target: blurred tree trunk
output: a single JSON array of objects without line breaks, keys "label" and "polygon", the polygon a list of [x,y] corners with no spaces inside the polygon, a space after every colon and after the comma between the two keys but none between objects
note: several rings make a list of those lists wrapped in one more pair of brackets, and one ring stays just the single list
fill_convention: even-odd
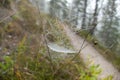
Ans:
[{"label": "blurred tree trunk", "polygon": [[96,0],[95,10],[93,16],[93,20],[91,24],[92,28],[91,31],[91,35],[93,35],[95,31],[97,25],[98,17],[98,4],[99,0]]},{"label": "blurred tree trunk", "polygon": [[67,10],[66,12],[67,6],[67,1],[65,0],[51,0],[50,3],[50,7],[49,11],[51,16],[54,17],[59,17],[57,18],[62,19],[66,17],[67,15]]},{"label": "blurred tree trunk", "polygon": [[87,0],[85,0],[84,3],[84,8],[83,12],[84,10],[83,14],[82,27],[82,29],[86,28],[86,17],[87,13],[86,15],[87,5]]},{"label": "blurred tree trunk", "polygon": [[74,19],[73,21],[72,19],[72,24],[76,25],[75,26],[75,27],[78,26],[80,19],[81,21],[82,14],[84,7],[83,9],[84,5],[84,0],[73,0],[72,12],[72,16]]},{"label": "blurred tree trunk", "polygon": [[[102,21],[103,22],[101,26],[102,26],[101,32],[99,33],[101,37],[102,41],[107,48],[109,48],[109,46],[112,51],[116,51],[117,50],[118,42],[119,34],[118,27],[120,26],[119,21],[117,16],[116,3],[117,0],[112,0],[114,1],[111,0],[109,1],[108,1],[106,6],[103,12],[103,16]],[[111,46],[113,47],[110,47]]]}]

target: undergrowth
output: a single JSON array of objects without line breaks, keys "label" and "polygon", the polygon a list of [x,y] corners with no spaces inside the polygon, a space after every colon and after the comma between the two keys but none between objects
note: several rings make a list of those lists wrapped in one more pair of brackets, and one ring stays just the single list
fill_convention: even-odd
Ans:
[{"label": "undergrowth", "polygon": [[[113,63],[113,64],[120,72],[120,58],[117,54],[113,52],[109,49],[103,46],[96,38],[97,37],[95,37],[91,35],[89,35],[86,40],[94,46],[92,47],[95,47],[106,59]],[[78,31],[77,34],[84,38],[86,37],[89,31]],[[97,43],[97,45],[94,45],[95,40]]]},{"label": "undergrowth", "polygon": [[[63,34],[65,34],[60,26],[62,25],[58,24],[57,19],[53,18],[50,17],[50,16],[42,14],[43,13],[39,14],[38,13],[35,8],[25,1],[21,1],[17,6],[18,6],[18,10],[19,12],[17,16],[19,15],[19,17],[13,16],[13,21],[6,25],[1,28],[0,27],[0,32],[2,35],[0,34],[0,44],[1,42],[3,48],[2,49],[1,53],[4,53],[4,55],[2,55],[2,59],[0,61],[0,80],[97,80],[97,78],[100,73],[99,66],[94,65],[90,66],[90,68],[85,67],[85,66],[80,58],[81,57],[77,57],[74,61],[70,61],[72,57],[68,55],[64,58],[54,58],[52,54],[52,53],[56,54],[60,54],[61,53],[54,52],[48,49],[47,44],[45,41],[47,36],[48,41],[51,41],[57,43],[61,45],[67,46],[68,48],[72,48],[67,37]],[[46,23],[42,22],[46,19]],[[104,79],[107,80],[113,80],[111,79]],[[9,54],[5,54],[8,53],[9,51]]]}]

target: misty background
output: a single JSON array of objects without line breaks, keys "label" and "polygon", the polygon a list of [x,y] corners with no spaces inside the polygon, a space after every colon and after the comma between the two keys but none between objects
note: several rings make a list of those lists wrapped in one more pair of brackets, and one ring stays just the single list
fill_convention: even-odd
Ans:
[{"label": "misty background", "polygon": [[56,17],[62,21],[68,22],[72,27],[73,28],[77,30],[77,31],[81,30],[85,30],[87,31],[94,27],[94,29],[92,31],[92,35],[97,38],[97,39],[101,44],[114,52],[118,54],[120,53],[120,12],[120,1],[118,0],[91,0],[57,0],[30,0],[30,2],[32,2],[36,7],[36,3],[40,5],[39,6],[42,12],[49,14],[54,17]]}]

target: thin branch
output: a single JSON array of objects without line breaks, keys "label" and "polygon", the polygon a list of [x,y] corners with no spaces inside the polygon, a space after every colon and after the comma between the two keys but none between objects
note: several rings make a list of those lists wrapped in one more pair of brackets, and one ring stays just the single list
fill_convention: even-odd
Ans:
[{"label": "thin branch", "polygon": [[[43,23],[43,28],[42,26],[43,30],[43,35],[45,42],[45,43],[49,57],[51,65],[52,70],[54,70],[54,68],[51,55],[50,51],[47,45],[48,45],[46,38],[45,32],[45,28],[46,20],[45,19],[42,21],[40,22]],[[39,6],[36,0],[36,5],[39,12],[39,18],[41,19],[42,18],[40,14],[41,14]]]},{"label": "thin branch", "polygon": [[13,13],[7,16],[1,20],[0,19],[0,23],[1,23],[7,19],[11,17],[17,13]]},{"label": "thin branch", "polygon": [[83,48],[84,44],[85,43],[87,38],[89,34],[89,32],[84,39],[82,44],[78,52],[71,60],[72,61],[79,55]]}]

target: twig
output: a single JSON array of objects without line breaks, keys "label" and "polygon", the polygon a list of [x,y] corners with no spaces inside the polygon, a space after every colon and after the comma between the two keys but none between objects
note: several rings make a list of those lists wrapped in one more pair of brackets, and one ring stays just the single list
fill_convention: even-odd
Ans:
[{"label": "twig", "polygon": [[7,16],[1,20],[0,19],[0,23],[1,23],[5,20],[16,14],[17,13],[13,13]]},{"label": "twig", "polygon": [[[43,35],[45,42],[45,43],[49,57],[51,65],[52,70],[54,70],[54,68],[51,55],[50,51],[47,45],[48,45],[46,38],[45,32],[45,28],[46,20],[45,19],[42,21],[40,22],[43,23],[43,28],[42,26],[43,30]],[[42,18],[40,14],[41,14],[40,9],[36,0],[36,6],[39,12],[39,18]]]},{"label": "twig", "polygon": [[78,52],[71,60],[72,61],[79,55],[83,48],[84,44],[86,40],[89,35],[90,34],[91,34],[93,30],[96,26],[94,26],[88,33],[85,37],[81,46]]}]

